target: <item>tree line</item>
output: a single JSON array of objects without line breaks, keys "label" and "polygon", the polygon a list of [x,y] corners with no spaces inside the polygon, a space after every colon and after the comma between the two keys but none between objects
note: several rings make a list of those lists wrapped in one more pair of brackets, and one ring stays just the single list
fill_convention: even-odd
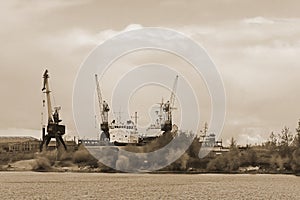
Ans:
[{"label": "tree line", "polygon": [[184,155],[174,163],[165,169],[172,170],[189,169],[204,172],[223,172],[228,173],[239,172],[243,168],[255,167],[256,170],[261,173],[300,173],[300,120],[298,126],[295,130],[294,134],[289,128],[285,126],[280,133],[276,134],[272,131],[268,140],[262,144],[253,146],[249,145],[241,149],[237,144],[235,139],[231,137],[231,140],[228,152],[224,152],[217,155],[214,151],[204,158],[200,159],[198,157],[198,153],[201,146],[196,137],[195,140],[187,151],[185,155]]}]

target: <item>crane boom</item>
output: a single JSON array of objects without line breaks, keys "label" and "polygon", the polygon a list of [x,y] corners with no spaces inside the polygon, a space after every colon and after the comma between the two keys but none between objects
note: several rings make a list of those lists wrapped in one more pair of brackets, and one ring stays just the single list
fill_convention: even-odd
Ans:
[{"label": "crane boom", "polygon": [[42,91],[45,91],[47,100],[47,105],[48,119],[48,123],[49,123],[53,122],[53,118],[52,115],[53,111],[52,110],[52,106],[51,102],[50,93],[52,91],[50,91],[48,79],[49,79],[48,70],[45,70],[43,77],[44,81],[43,82],[43,86]]},{"label": "crane boom", "polygon": [[170,98],[170,105],[171,109],[174,108],[175,100],[175,96],[177,87],[178,79],[178,75],[177,75],[174,81],[173,87]]},{"label": "crane boom", "polygon": [[98,101],[100,112],[101,120],[101,124],[100,122],[101,129],[104,133],[106,138],[110,139],[109,138],[109,133],[108,116],[108,111],[110,110],[108,105],[102,98],[102,96],[99,82],[97,74],[95,74],[95,78],[97,90]]},{"label": "crane boom", "polygon": [[97,74],[95,74],[95,78],[97,90],[98,102],[100,113],[101,117],[101,121],[104,122],[105,119],[104,118],[103,108],[102,101],[103,103],[102,98],[100,87],[100,84],[99,83]]}]

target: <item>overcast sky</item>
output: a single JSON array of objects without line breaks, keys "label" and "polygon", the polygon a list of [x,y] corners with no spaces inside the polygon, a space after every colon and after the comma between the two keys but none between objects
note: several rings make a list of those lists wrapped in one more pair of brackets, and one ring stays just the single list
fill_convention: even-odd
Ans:
[{"label": "overcast sky", "polygon": [[204,47],[218,68],[223,79],[227,98],[227,114],[224,128],[221,138],[226,141],[233,136],[243,145],[247,142],[258,143],[268,138],[271,131],[280,132],[281,128],[286,125],[294,132],[297,122],[300,117],[300,94],[299,90],[300,80],[300,24],[299,1],[295,0],[280,1],[270,0],[261,1],[255,0],[225,0],[197,1],[171,0],[135,1],[95,1],[89,0],[57,1],[10,0],[12,1],[1,1],[0,12],[0,70],[0,90],[1,94],[0,135],[32,135],[40,138],[42,102],[42,75],[45,68],[49,68],[51,79],[51,87],[55,96],[55,102],[63,107],[61,114],[70,135],[76,134],[72,112],[72,94],[74,81],[81,64],[91,51],[101,42],[126,28],[143,27],[165,27],[174,29],[184,33],[194,39]]}]

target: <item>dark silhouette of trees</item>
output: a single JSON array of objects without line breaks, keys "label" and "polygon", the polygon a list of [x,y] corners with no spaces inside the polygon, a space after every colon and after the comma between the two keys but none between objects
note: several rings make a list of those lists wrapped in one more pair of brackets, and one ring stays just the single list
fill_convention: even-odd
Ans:
[{"label": "dark silhouette of trees", "polygon": [[257,152],[252,148],[248,148],[248,149],[242,152],[241,151],[240,162],[240,166],[243,167],[252,166],[256,166],[258,165],[258,161]]},{"label": "dark silhouette of trees", "polygon": [[298,174],[299,172],[300,174],[300,121],[299,119],[298,126],[296,129],[296,134],[294,139],[293,144],[294,149],[292,155],[292,159],[291,166],[293,171]]},{"label": "dark silhouette of trees", "polygon": [[293,139],[293,134],[292,136],[290,129],[285,126],[282,130],[280,135],[279,136],[279,152],[282,157],[290,157],[291,155],[291,146]]},{"label": "dark silhouette of trees", "polygon": [[272,152],[273,153],[277,151],[278,149],[277,150],[278,141],[278,137],[273,133],[275,132],[271,132],[270,137],[269,135],[269,139],[265,144],[266,148]]},{"label": "dark silhouette of trees", "polygon": [[207,166],[207,170],[210,171],[230,172],[236,171],[239,169],[240,165],[240,153],[236,143],[236,141],[232,136],[229,150],[229,152],[219,155],[214,159],[210,160],[210,161]]}]

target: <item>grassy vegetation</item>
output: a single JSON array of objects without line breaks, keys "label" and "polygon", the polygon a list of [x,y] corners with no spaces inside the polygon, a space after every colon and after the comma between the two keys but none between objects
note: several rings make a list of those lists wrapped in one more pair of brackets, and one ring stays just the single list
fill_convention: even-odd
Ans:
[{"label": "grassy vegetation", "polygon": [[33,159],[34,157],[34,153],[32,152],[1,152],[0,155],[0,165],[7,165],[9,163],[22,160],[26,160]]}]

